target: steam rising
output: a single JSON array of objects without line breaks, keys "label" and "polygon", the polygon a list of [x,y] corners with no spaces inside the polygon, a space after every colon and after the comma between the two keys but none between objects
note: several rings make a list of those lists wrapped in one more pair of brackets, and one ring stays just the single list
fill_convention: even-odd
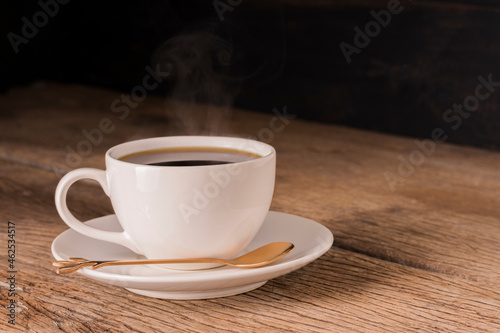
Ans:
[{"label": "steam rising", "polygon": [[[233,45],[226,40],[212,33],[206,31],[181,34],[168,40],[158,48],[153,57],[154,66],[159,66],[160,70],[171,73],[167,78],[173,85],[170,93],[167,112],[172,121],[172,132],[179,131],[185,134],[194,135],[210,135],[223,134],[229,131],[228,122],[231,115],[231,107],[239,91],[239,83],[244,79],[232,77],[230,72],[234,57]],[[198,104],[203,104],[202,108]]]}]

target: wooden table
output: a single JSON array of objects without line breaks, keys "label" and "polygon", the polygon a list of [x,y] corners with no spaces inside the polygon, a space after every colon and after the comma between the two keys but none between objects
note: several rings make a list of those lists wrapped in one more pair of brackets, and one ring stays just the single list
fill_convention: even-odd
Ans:
[{"label": "wooden table", "polygon": [[[148,298],[77,275],[56,275],[52,266],[51,244],[53,239],[67,228],[56,212],[53,199],[56,186],[63,172],[80,167],[104,167],[103,153],[111,146],[130,139],[186,133],[186,129],[173,119],[171,109],[180,105],[151,95],[130,109],[130,113],[121,120],[112,103],[121,96],[119,92],[79,86],[39,83],[32,86],[13,89],[0,97],[0,187],[2,195],[0,210],[3,225],[1,235],[1,310],[0,329],[15,332],[104,332],[220,331],[373,332],[500,332],[500,153],[442,143],[432,146],[428,140],[422,149],[411,139],[304,121],[291,117],[270,125],[274,115],[233,110],[225,127],[218,129],[218,134],[259,137],[271,143],[278,152],[277,178],[272,210],[290,213],[312,219],[328,227],[335,236],[334,246],[322,257],[301,269],[270,281],[259,289],[235,296],[207,300],[177,301]],[[80,181],[70,192],[69,205],[76,216],[84,220],[112,213],[109,201],[97,185]],[[87,155],[81,142],[87,140],[82,131],[98,128],[103,118],[111,120],[113,127]],[[7,244],[13,237],[16,246],[14,280],[9,280]],[[11,298],[15,305],[15,325],[8,324],[9,306]],[[79,147],[83,157],[66,160],[68,152]],[[8,220],[14,222],[15,236],[9,238]],[[188,105],[202,115],[208,107]],[[283,105],[269,105],[269,112],[274,108],[283,113]],[[17,295],[8,295],[12,281]],[[188,135],[200,130],[191,126]]]}]

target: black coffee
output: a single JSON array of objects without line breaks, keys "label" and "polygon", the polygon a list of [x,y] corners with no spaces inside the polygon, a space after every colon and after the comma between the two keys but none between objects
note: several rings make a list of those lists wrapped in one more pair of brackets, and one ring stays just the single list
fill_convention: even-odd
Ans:
[{"label": "black coffee", "polygon": [[261,157],[260,155],[234,149],[222,148],[188,147],[190,148],[169,148],[145,151],[131,154],[122,157],[119,159],[127,162],[146,165],[163,166],[196,166],[211,165],[226,164],[246,161]]}]

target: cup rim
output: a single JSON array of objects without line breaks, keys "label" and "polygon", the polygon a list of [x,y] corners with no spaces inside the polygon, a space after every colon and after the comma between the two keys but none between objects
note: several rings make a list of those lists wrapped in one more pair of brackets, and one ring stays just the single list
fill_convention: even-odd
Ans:
[{"label": "cup rim", "polygon": [[[276,154],[275,148],[266,143],[251,139],[237,137],[223,136],[194,136],[174,136],[154,137],[135,140],[122,143],[111,147],[106,153],[106,161],[112,161],[124,165],[128,165],[152,168],[173,168],[177,169],[194,168],[191,166],[180,166],[170,167],[141,164],[120,160],[125,156],[143,151],[172,147],[179,148],[185,147],[190,148],[198,147],[203,148],[221,148],[234,149],[259,155],[260,157],[250,160],[232,163],[230,164],[237,165],[244,164],[271,158]],[[221,165],[200,165],[195,168],[204,168],[217,167]]]}]

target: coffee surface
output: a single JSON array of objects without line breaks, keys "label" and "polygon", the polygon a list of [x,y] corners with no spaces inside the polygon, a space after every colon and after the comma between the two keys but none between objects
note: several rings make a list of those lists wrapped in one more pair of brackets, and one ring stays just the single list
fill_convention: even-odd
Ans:
[{"label": "coffee surface", "polygon": [[228,161],[208,160],[181,160],[177,161],[164,161],[151,163],[147,163],[147,165],[164,166],[191,166],[212,165],[233,163]]},{"label": "coffee surface", "polygon": [[168,148],[144,151],[127,155],[119,159],[127,162],[146,165],[163,166],[194,166],[213,165],[233,163],[246,161],[261,157],[260,155],[234,149],[222,148],[188,147],[190,148]]}]

